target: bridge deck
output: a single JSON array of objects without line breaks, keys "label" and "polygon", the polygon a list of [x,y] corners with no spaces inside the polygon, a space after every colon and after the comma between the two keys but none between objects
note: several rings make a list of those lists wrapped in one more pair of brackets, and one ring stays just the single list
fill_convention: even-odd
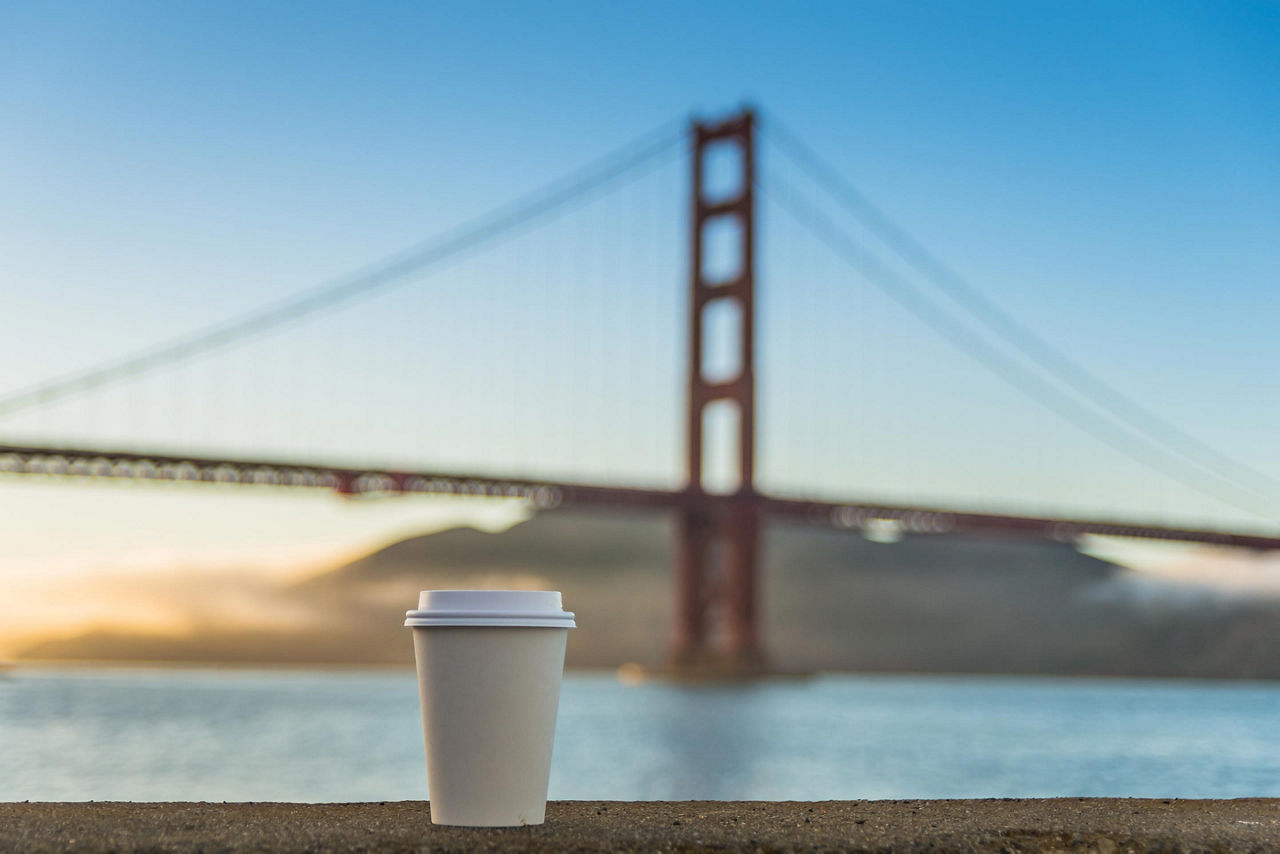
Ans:
[{"label": "bridge deck", "polygon": [[[414,494],[525,500],[541,510],[567,506],[596,506],[657,512],[682,507],[693,499],[685,491],[608,486],[482,474],[354,468],[313,462],[223,459],[173,453],[0,445],[0,474],[124,479],[298,488],[327,489],[350,496],[383,496]],[[718,497],[721,502],[754,501],[768,517],[808,524],[857,531],[886,526],[911,534],[960,534],[1025,537],[1070,543],[1091,535],[1206,544],[1264,550],[1280,550],[1280,536],[1263,533],[1206,530],[1114,520],[1088,520],[970,512],[948,508],[907,506],[855,500],[843,502],[814,501],[755,495]]]}]

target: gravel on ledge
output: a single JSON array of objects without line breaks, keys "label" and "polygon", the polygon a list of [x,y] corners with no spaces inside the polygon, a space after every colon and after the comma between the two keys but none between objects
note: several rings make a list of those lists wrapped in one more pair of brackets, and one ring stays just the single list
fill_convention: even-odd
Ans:
[{"label": "gravel on ledge", "polygon": [[1280,799],[1174,800],[1074,798],[1058,799],[789,802],[556,802],[548,805],[546,825],[508,829],[433,827],[426,802],[331,804],[253,803],[0,803],[0,852],[318,852],[531,851],[535,852],[746,851],[1169,852],[1280,851]]}]

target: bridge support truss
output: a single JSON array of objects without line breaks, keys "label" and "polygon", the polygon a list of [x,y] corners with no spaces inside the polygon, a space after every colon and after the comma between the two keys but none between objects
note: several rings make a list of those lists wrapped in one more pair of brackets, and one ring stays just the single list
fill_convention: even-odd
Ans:
[{"label": "bridge support truss", "polygon": [[[755,117],[748,111],[718,124],[695,123],[692,136],[690,307],[687,419],[687,484],[675,526],[675,602],[670,664],[676,671],[756,672],[763,666],[757,611],[760,538],[760,502],[754,486],[755,377],[754,370]],[[706,417],[711,406],[730,407],[736,442],[737,486],[726,493],[708,489],[704,452]],[[727,308],[734,322],[735,375],[709,378],[706,367],[706,333],[710,313]],[[716,165],[729,165],[736,174],[729,192],[718,195],[708,184],[708,160],[718,154]],[[715,237],[724,238],[712,250],[709,244]]]}]

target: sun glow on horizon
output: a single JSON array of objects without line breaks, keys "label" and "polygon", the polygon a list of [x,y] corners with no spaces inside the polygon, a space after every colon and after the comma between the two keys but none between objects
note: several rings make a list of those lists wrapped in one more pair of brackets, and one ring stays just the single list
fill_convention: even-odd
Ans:
[{"label": "sun glow on horizon", "polygon": [[330,570],[399,539],[460,526],[499,531],[525,518],[528,512],[514,503],[414,498],[350,501],[327,494],[287,494],[278,490],[243,488],[232,502],[221,487],[153,487],[123,484],[77,484],[0,478],[0,514],[6,519],[8,534],[0,560],[0,579],[6,595],[0,599],[0,656],[11,655],[34,641],[97,629],[127,629],[131,632],[172,633],[188,630],[197,622],[242,626],[284,626],[305,616],[291,613],[277,594],[280,588]]}]

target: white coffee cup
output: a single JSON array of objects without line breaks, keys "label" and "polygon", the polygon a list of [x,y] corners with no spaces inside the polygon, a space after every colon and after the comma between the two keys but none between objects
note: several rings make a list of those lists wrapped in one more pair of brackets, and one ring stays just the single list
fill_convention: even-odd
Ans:
[{"label": "white coffee cup", "polygon": [[563,611],[559,591],[438,590],[421,592],[418,609],[407,611],[405,625],[412,628],[421,702],[432,823],[468,826],[511,826],[543,824],[568,628],[575,628],[574,613]]}]

